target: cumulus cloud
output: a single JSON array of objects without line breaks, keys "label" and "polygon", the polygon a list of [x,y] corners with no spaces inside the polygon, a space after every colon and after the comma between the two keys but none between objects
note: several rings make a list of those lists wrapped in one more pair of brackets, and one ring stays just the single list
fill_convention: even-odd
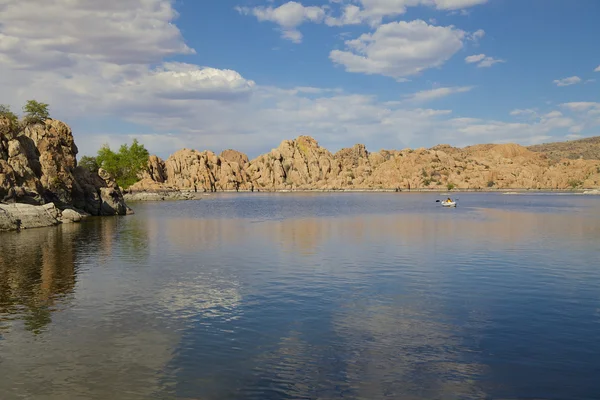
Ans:
[{"label": "cumulus cloud", "polygon": [[348,4],[341,6],[341,15],[337,17],[329,15],[325,22],[329,25],[345,25],[367,23],[373,26],[379,26],[385,17],[394,17],[405,14],[409,7],[426,6],[444,11],[460,10],[482,4],[486,3],[488,0],[359,0],[355,2],[361,5]]},{"label": "cumulus cloud", "polygon": [[393,17],[405,14],[408,7],[425,6],[444,11],[452,11],[461,10],[485,3],[489,0],[355,0],[357,4],[347,3],[343,1],[331,0],[330,3],[338,6],[332,7],[331,5],[319,7],[315,6],[305,6],[295,1],[290,1],[276,8],[263,6],[255,7],[235,7],[237,11],[245,15],[252,15],[260,21],[269,21],[278,24],[282,31],[283,37],[298,43],[302,41],[302,35],[296,28],[305,22],[324,23],[330,26],[340,26],[361,24],[366,23],[374,27],[380,25],[385,17]]},{"label": "cumulus cloud", "polygon": [[595,110],[600,110],[600,103],[598,102],[570,102],[566,103],[562,103],[561,106],[575,112],[590,112],[594,113]]},{"label": "cumulus cloud", "polygon": [[2,28],[0,35],[0,50],[3,55],[0,61],[13,67],[34,69],[40,67],[49,68],[72,67],[79,57],[117,64],[144,64],[159,61],[168,56],[195,53],[184,42],[179,29],[171,23],[178,15],[168,0],[105,0],[98,2],[83,0],[30,0],[26,1],[12,0],[3,0],[3,9],[0,15],[0,24]]},{"label": "cumulus cloud", "polygon": [[467,63],[477,63],[477,67],[490,67],[495,64],[498,63],[503,63],[507,61],[500,59],[496,59],[492,57],[487,56],[484,54],[480,54],[476,55],[467,56],[464,61]]},{"label": "cumulus cloud", "polygon": [[571,77],[554,80],[553,83],[560,87],[564,86],[568,86],[580,83],[583,80],[579,77],[577,76],[573,76]]},{"label": "cumulus cloud", "polygon": [[334,63],[344,66],[346,71],[370,74],[380,74],[401,80],[405,77],[418,74],[424,70],[430,68],[439,67],[463,47],[463,43],[466,33],[452,26],[444,27],[430,25],[421,20],[394,22],[380,26],[374,33],[360,35],[357,39],[345,41],[346,50],[332,50],[329,57]]},{"label": "cumulus cloud", "polygon": [[164,107],[166,112],[174,108],[165,100],[180,100],[193,99],[216,100],[234,99],[249,95],[254,86],[254,81],[244,79],[238,72],[180,63],[161,63],[166,56],[191,54],[195,51],[186,45],[179,30],[172,22],[177,16],[170,0],[109,0],[99,3],[82,0],[29,1],[3,0],[4,8],[0,14],[0,83],[3,87],[3,102],[21,102],[33,95],[51,104],[68,100],[71,105],[62,115],[75,115],[92,110],[108,113],[121,112],[129,107],[142,108],[147,105],[154,109]]},{"label": "cumulus cloud", "polygon": [[599,66],[593,71],[596,72],[600,72],[600,66]]},{"label": "cumulus cloud", "polygon": [[471,86],[462,86],[460,87],[442,87],[429,90],[420,91],[407,96],[406,97],[408,101],[417,103],[421,103],[430,101],[438,99],[454,94],[468,92],[474,88]]},{"label": "cumulus cloud", "polygon": [[[31,97],[51,104],[52,114],[72,125],[81,154],[93,154],[104,141],[114,146],[131,141],[134,132],[150,151],[164,157],[182,147],[219,150],[233,147],[254,156],[278,145],[281,140],[308,133],[332,151],[360,142],[372,150],[450,143],[460,145],[482,142],[515,141],[526,144],[544,137],[564,135],[569,130],[589,129],[600,117],[598,103],[565,103],[560,110],[563,115],[547,110],[526,123],[478,119],[455,114],[452,110],[429,108],[419,103],[470,90],[461,85],[417,92],[398,102],[383,101],[373,96],[347,93],[338,88],[303,87],[283,88],[262,86],[234,71],[184,63],[164,62],[166,56],[192,54],[173,22],[176,16],[170,0],[117,0],[99,3],[81,0],[30,1],[0,0],[4,8],[0,12],[0,103],[8,103],[16,109]],[[462,47],[470,35],[453,27],[435,27],[420,21],[384,24],[375,32],[347,42],[348,50],[338,53],[340,64],[357,72],[384,74],[399,79],[442,64]],[[90,21],[95,11],[104,17]],[[109,121],[103,126],[89,123],[93,121]],[[33,10],[31,4],[37,5],[43,12]],[[108,132],[107,125],[120,131]]]},{"label": "cumulus cloud", "polygon": [[221,70],[207,67],[203,68],[193,65],[182,63],[165,63],[159,68],[142,77],[142,81],[137,83],[146,90],[164,98],[179,100],[192,99],[203,99],[226,100],[249,94],[255,85],[254,81],[244,79],[238,72],[230,70]]},{"label": "cumulus cloud", "polygon": [[260,21],[268,21],[273,22],[279,25],[281,29],[283,38],[290,40],[295,43],[300,43],[303,37],[301,32],[297,30],[298,26],[305,22],[312,22],[319,23],[323,21],[325,17],[325,11],[323,8],[314,6],[306,6],[294,1],[290,1],[276,8],[270,7],[256,7],[252,8],[246,7],[236,7],[236,10],[242,14],[255,16]]}]

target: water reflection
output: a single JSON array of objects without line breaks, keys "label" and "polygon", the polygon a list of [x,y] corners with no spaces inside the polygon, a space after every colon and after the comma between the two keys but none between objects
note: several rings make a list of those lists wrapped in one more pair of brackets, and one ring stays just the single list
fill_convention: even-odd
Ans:
[{"label": "water reflection", "polygon": [[372,399],[400,397],[404,399],[476,399],[487,398],[478,381],[487,371],[487,366],[482,361],[476,346],[464,342],[464,336],[477,335],[485,326],[485,320],[473,318],[460,327],[444,321],[447,317],[445,310],[440,310],[429,304],[420,304],[416,307],[408,307],[397,304],[370,304],[366,301],[361,301],[348,310],[335,316],[334,328],[344,338],[343,353],[348,355],[346,372],[349,381],[353,383],[353,391],[356,398]]},{"label": "water reflection", "polygon": [[310,196],[288,197],[275,208],[271,197],[193,202],[141,204],[131,217],[93,219],[83,223],[0,236],[0,315],[9,327],[0,341],[0,398],[11,400],[21,398],[51,399],[74,398],[180,399],[385,398],[430,399],[528,397],[558,393],[561,398],[591,397],[599,363],[588,354],[600,352],[597,340],[600,274],[593,261],[598,259],[599,217],[593,207],[534,213],[523,207],[412,210],[410,197],[374,195],[349,205],[351,197]]},{"label": "water reflection", "polygon": [[51,312],[57,308],[59,302],[68,302],[76,284],[75,247],[80,230],[80,226],[76,224],[66,225],[62,229],[56,228],[26,230],[18,234],[2,234],[0,242],[0,319],[9,320],[22,318],[25,322],[25,329],[36,334],[40,334],[51,321]]}]

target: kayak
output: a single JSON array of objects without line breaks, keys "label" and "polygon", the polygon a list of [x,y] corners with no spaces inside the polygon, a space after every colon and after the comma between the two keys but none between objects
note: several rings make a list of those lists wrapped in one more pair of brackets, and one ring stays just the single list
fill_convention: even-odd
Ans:
[{"label": "kayak", "polygon": [[456,201],[451,201],[445,200],[441,202],[441,205],[445,207],[456,207],[457,204]]}]

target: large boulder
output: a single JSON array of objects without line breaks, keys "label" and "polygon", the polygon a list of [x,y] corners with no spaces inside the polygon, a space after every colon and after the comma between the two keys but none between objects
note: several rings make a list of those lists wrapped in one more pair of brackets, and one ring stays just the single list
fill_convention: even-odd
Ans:
[{"label": "large boulder", "polygon": [[74,207],[93,215],[124,215],[131,212],[125,203],[120,189],[113,179],[105,173],[93,173],[77,166],[76,156],[78,152],[71,129],[61,121],[49,119],[43,123],[28,125],[19,130],[6,118],[0,117],[0,202],[11,203],[24,203],[34,205],[53,203],[60,209]]}]

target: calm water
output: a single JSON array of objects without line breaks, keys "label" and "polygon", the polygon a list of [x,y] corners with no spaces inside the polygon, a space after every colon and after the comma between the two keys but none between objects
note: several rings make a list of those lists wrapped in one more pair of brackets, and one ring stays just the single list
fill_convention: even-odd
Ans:
[{"label": "calm water", "polygon": [[199,201],[132,204],[135,216],[95,219],[82,223],[0,235],[0,399],[417,399],[600,399],[600,196],[461,194],[458,209],[442,209],[431,194],[253,194],[207,196]]}]

